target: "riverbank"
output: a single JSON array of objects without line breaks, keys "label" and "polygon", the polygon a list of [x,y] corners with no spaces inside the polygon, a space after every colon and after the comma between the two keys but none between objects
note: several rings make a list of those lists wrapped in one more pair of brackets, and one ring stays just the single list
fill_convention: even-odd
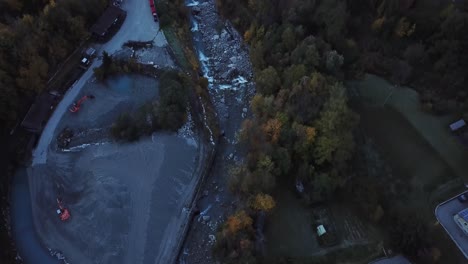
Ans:
[{"label": "riverbank", "polygon": [[236,31],[229,22],[222,21],[218,16],[214,1],[186,1],[191,13],[191,29],[195,48],[200,62],[203,75],[208,81],[208,90],[210,97],[214,104],[219,121],[220,129],[224,132],[224,136],[220,139],[217,152],[212,168],[201,189],[197,204],[201,214],[193,219],[188,235],[179,258],[179,263],[213,263],[214,261],[211,255],[211,248],[214,242],[216,229],[236,207],[237,198],[228,192],[228,176],[227,172],[231,166],[243,159],[243,152],[236,147],[236,136],[243,120],[248,114],[248,107],[255,90],[252,78],[252,71],[247,48],[243,43],[242,38]]}]

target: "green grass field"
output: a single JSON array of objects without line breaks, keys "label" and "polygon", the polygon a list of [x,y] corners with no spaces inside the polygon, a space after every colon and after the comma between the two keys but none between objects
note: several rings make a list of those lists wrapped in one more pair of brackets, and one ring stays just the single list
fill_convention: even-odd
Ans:
[{"label": "green grass field", "polygon": [[407,87],[395,87],[383,79],[368,74],[364,80],[351,82],[352,94],[358,98],[358,111],[361,116],[361,124],[367,134],[376,141],[378,147],[391,167],[394,174],[412,186],[412,190],[419,192],[413,194],[413,199],[425,199],[438,200],[440,197],[432,197],[431,194],[446,195],[441,189],[457,189],[464,182],[468,182],[468,152],[451,133],[448,127],[450,123],[456,120],[456,116],[436,116],[422,111],[417,92]]},{"label": "green grass field", "polygon": [[[461,177],[468,182],[468,161],[468,152],[457,140],[451,133],[448,126],[452,122],[457,120],[457,116],[436,116],[422,111],[419,100],[419,96],[417,92],[407,87],[400,87],[396,88],[385,80],[373,75],[367,75],[363,81],[353,83],[365,105],[371,108],[371,111],[375,110],[379,111],[383,109],[392,109],[403,117],[401,122],[407,122],[407,124],[401,123],[401,129],[411,126],[419,136],[416,136],[427,142],[436,154],[449,166],[452,171],[454,177]],[[385,126],[385,120],[383,115],[378,125]]]},{"label": "green grass field", "polygon": [[468,181],[468,151],[451,133],[448,126],[451,122],[456,121],[456,116],[436,116],[422,111],[418,93],[407,87],[395,87],[383,79],[372,75],[367,75],[363,81],[353,81],[348,84],[355,108],[361,117],[361,126],[366,136],[373,141],[378,151],[392,171],[390,179],[384,179],[391,185],[395,182],[399,183],[394,191],[397,195],[397,200],[389,202],[417,212],[425,217],[430,228],[430,234],[435,246],[441,250],[442,254],[441,260],[448,261],[443,263],[454,263],[463,258],[456,248],[439,225],[435,224],[434,209],[437,204],[465,189],[463,184]]},{"label": "green grass field", "polygon": [[320,249],[316,236],[316,232],[314,228],[311,209],[302,203],[294,194],[292,190],[285,190],[278,191],[276,198],[277,205],[271,216],[268,219],[266,231],[266,236],[268,240],[267,247],[267,255],[276,256],[289,256],[293,257],[302,256],[310,256]]}]

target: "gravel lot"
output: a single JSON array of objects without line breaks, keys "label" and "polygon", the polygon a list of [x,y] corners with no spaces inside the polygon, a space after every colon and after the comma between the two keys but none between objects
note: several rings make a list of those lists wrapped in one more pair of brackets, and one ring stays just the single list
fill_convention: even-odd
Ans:
[{"label": "gravel lot", "polygon": [[[201,149],[189,123],[177,134],[158,133],[131,144],[115,144],[108,136],[108,128],[119,114],[133,111],[145,102],[157,96],[158,81],[154,79],[140,76],[127,76],[100,84],[92,78],[94,68],[99,67],[102,62],[99,57],[65,95],[49,120],[33,153],[32,167],[28,171],[35,227],[43,243],[49,248],[63,253],[69,263],[168,263],[173,258],[175,245],[180,238],[180,229],[188,219],[184,208],[193,191],[198,179],[193,175]],[[154,23],[147,0],[126,0],[122,6],[127,12],[127,17],[120,29],[110,41],[102,45],[97,45],[98,55],[105,51],[111,54],[128,54],[128,49],[122,50],[122,45],[129,40],[145,41],[153,39],[154,47],[135,52],[140,62],[161,67],[175,67],[166,49],[167,43],[158,24]],[[72,128],[76,136],[72,141],[70,148],[63,150],[57,148],[55,138],[64,127]],[[71,220],[65,223],[60,222],[55,213],[57,196],[62,196],[72,215]],[[69,105],[86,94],[93,94],[95,99],[87,100],[76,115],[68,112]]]},{"label": "gravel lot", "polygon": [[[85,102],[78,113],[67,112],[62,118],[55,134],[65,127],[71,128],[77,135],[72,139],[71,147],[59,150],[54,139],[49,147],[46,164],[35,164],[30,171],[31,190],[37,230],[42,239],[48,247],[63,253],[70,263],[166,263],[171,259],[181,225],[185,224],[187,214],[183,210],[197,181],[193,175],[199,148],[193,134],[187,133],[191,131],[190,124],[179,134],[156,133],[135,143],[116,144],[108,136],[108,128],[118,115],[124,112],[132,113],[143,103],[156,97],[158,83],[155,79],[136,75],[119,77],[103,83],[89,82],[80,95],[92,93],[96,98]],[[56,197],[63,197],[72,214],[72,219],[64,224],[55,216]]]}]

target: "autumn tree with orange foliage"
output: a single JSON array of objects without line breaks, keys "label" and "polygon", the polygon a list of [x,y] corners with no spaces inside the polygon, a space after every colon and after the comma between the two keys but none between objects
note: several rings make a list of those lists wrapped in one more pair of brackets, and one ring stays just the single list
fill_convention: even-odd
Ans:
[{"label": "autumn tree with orange foliage", "polygon": [[225,235],[235,235],[241,230],[252,227],[253,220],[252,219],[244,210],[242,210],[231,216],[227,219],[226,223],[226,227],[223,231]]},{"label": "autumn tree with orange foliage", "polygon": [[222,227],[220,232],[217,233],[216,243],[214,247],[214,253],[219,259],[223,259],[223,263],[256,263],[253,252],[253,241],[254,237],[253,220],[245,210],[240,210],[234,214],[228,217],[228,218]]},{"label": "autumn tree with orange foliage", "polygon": [[270,140],[270,142],[275,143],[278,141],[281,131],[282,124],[281,123],[278,119],[269,119],[262,127],[264,132]]}]

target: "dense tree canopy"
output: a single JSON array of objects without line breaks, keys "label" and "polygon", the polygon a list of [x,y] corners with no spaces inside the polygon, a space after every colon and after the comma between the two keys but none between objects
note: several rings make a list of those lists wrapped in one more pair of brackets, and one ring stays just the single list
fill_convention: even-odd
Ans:
[{"label": "dense tree canopy", "polygon": [[[346,91],[341,78],[343,74],[342,68],[345,62],[344,56],[328,42],[337,41],[346,31],[345,23],[347,16],[346,3],[342,1],[331,1],[324,3],[316,11],[315,1],[278,1],[256,0],[242,1],[235,3],[229,0],[219,1],[221,10],[232,15],[243,9],[242,16],[232,17],[243,32],[244,39],[250,46],[250,53],[253,66],[257,91],[251,102],[253,117],[244,121],[239,137],[241,142],[247,149],[246,161],[230,170],[230,189],[246,198],[250,215],[258,218],[258,211],[267,212],[274,210],[275,204],[275,191],[279,182],[287,184],[287,188],[293,189],[296,182],[300,182],[306,187],[305,198],[310,202],[324,201],[345,184],[348,173],[348,162],[351,158],[355,147],[353,133],[359,117],[348,107]],[[252,254],[250,248],[241,249],[240,241],[248,242],[254,238],[247,230],[241,232],[242,236],[225,235],[219,237],[215,249],[216,255],[226,263],[245,263],[243,258]],[[229,217],[223,230],[228,230],[233,220],[239,218],[239,213]],[[324,35],[314,34],[308,27],[310,23],[315,23],[314,28]],[[315,12],[317,16],[309,15]]]},{"label": "dense tree canopy", "polygon": [[[468,46],[468,1],[418,0],[241,0],[217,0],[220,11],[235,24],[250,47],[250,56],[254,67],[257,92],[251,102],[253,117],[244,122],[240,139],[249,152],[244,163],[231,170],[231,189],[242,194],[251,201],[264,193],[274,196],[276,184],[287,182],[292,186],[299,181],[303,184],[309,201],[325,201],[341,187],[352,190],[370,220],[393,227],[389,234],[395,248],[413,257],[427,246],[426,227],[421,219],[412,218],[412,214],[402,215],[386,201],[381,188],[385,188],[362,172],[351,171],[349,167],[356,145],[353,133],[359,118],[348,106],[346,89],[343,84],[343,80],[358,77],[364,72],[377,73],[397,84],[409,84],[421,93],[425,109],[437,113],[451,112],[468,117],[468,98],[466,73],[468,69],[468,58],[464,48]],[[359,177],[350,178],[357,173]]]},{"label": "dense tree canopy", "polygon": [[20,106],[28,103],[30,98],[44,90],[48,79],[53,72],[57,70],[59,65],[88,35],[87,29],[103,11],[107,4],[105,0],[75,0],[51,1],[35,0],[31,1],[19,0],[2,0],[0,4],[0,102],[0,123],[2,127],[10,126],[19,119],[18,112]]},{"label": "dense tree canopy", "polygon": [[[254,120],[245,120],[241,137],[246,144],[249,151],[247,165],[231,174],[235,185],[240,186],[238,190],[244,193],[272,192],[277,181],[281,179],[300,180],[309,185],[314,191],[313,199],[322,200],[345,182],[347,162],[351,158],[354,146],[353,130],[358,118],[347,106],[347,98],[345,89],[339,80],[331,74],[338,74],[343,63],[343,57],[325,42],[313,36],[303,36],[301,29],[296,31],[289,25],[272,25],[266,28],[254,26],[249,28],[250,45],[268,47],[274,55],[259,57],[259,63],[254,62],[257,90],[257,94],[250,103],[254,116]],[[286,36],[295,40],[291,42],[280,41]],[[271,38],[277,38],[278,42],[271,42]]]},{"label": "dense tree canopy", "polygon": [[[342,64],[348,75],[362,70],[383,75],[400,84],[410,84],[421,92],[427,109],[438,113],[451,112],[468,115],[468,95],[465,88],[468,84],[466,73],[468,66],[468,56],[464,49],[468,44],[468,1],[454,1],[432,0],[428,1],[406,0],[330,0],[296,0],[292,1],[278,0],[269,1],[263,0],[236,1],[230,0],[218,0],[222,13],[233,20],[240,29],[245,31],[245,38],[251,45],[251,53],[253,64],[262,69],[272,66],[278,71],[279,64],[283,67],[289,63],[317,67],[319,62],[318,53],[329,58],[324,61],[328,73],[336,74],[336,68]],[[320,43],[323,40],[331,44],[332,50],[324,53]],[[302,68],[296,67],[289,72],[298,72]],[[264,37],[270,41],[258,41]],[[291,81],[287,79],[285,84],[290,85]]]}]

